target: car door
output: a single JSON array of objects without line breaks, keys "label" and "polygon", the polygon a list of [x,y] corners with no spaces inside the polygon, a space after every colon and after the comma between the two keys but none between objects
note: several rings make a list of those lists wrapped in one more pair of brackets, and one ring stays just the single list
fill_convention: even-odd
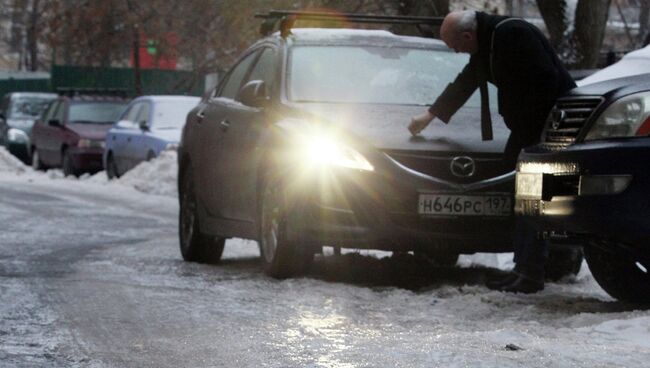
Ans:
[{"label": "car door", "polygon": [[195,171],[196,191],[209,216],[226,219],[223,210],[226,202],[231,193],[223,188],[226,178],[230,174],[227,170],[229,162],[236,159],[226,148],[223,141],[224,135],[227,130],[226,111],[233,105],[237,103],[234,99],[255,60],[259,54],[258,49],[245,55],[231,70],[220,85],[216,92],[198,112],[194,120],[196,142],[194,159],[192,163]]},{"label": "car door", "polygon": [[[223,146],[230,158],[222,163],[224,171],[222,189],[229,195],[225,198],[223,212],[226,217],[233,219],[254,223],[257,215],[257,191],[258,181],[257,177],[260,158],[263,151],[258,143],[264,130],[268,126],[265,122],[265,109],[248,106],[238,102],[226,107],[225,122],[230,125],[223,133]],[[274,47],[264,47],[252,70],[242,83],[242,87],[249,81],[261,80],[265,82],[267,92],[273,90],[278,64],[278,53]]]},{"label": "car door", "polygon": [[127,153],[127,143],[131,140],[133,135],[137,133],[138,128],[135,122],[139,112],[142,106],[142,102],[134,102],[125,113],[122,120],[119,121],[111,131],[110,137],[107,137],[111,142],[113,157],[115,163],[120,174],[125,172],[130,168]]},{"label": "car door", "polygon": [[[50,114],[42,124],[39,139],[38,147],[40,159],[45,165],[52,166],[56,166],[60,165],[62,160],[61,149],[61,145],[64,135],[65,113],[66,107],[67,105],[65,100],[59,100],[54,105]],[[58,125],[50,125],[55,119],[58,123]]]},{"label": "car door", "polygon": [[132,138],[127,144],[127,151],[131,168],[136,166],[140,163],[147,160],[147,156],[150,148],[146,144],[146,137],[148,133],[147,129],[142,129],[143,126],[150,127],[151,125],[151,118],[152,104],[149,100],[143,103],[136,119],[136,124],[137,132],[130,138]]}]

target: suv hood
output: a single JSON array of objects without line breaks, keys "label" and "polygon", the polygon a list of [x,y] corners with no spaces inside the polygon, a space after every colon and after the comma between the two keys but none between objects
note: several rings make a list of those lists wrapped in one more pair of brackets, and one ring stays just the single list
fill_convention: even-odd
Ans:
[{"label": "suv hood", "polygon": [[480,125],[480,108],[466,107],[459,110],[447,125],[437,120],[427,127],[419,136],[413,137],[407,129],[411,117],[421,114],[426,110],[427,106],[395,105],[379,105],[371,104],[365,105],[309,103],[296,104],[296,107],[328,122],[339,125],[344,129],[363,139],[381,150],[399,150],[469,152],[502,153],[509,135],[509,131],[505,125],[501,116],[492,111],[494,141],[482,141]]},{"label": "suv hood", "polygon": [[78,124],[72,123],[66,125],[66,128],[70,130],[79,135],[79,137],[84,139],[99,140],[104,140],[106,135],[112,124],[98,124],[84,123]]}]

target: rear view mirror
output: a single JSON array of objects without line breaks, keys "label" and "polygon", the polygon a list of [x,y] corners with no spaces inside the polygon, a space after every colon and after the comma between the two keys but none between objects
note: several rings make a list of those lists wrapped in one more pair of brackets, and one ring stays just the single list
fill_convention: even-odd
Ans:
[{"label": "rear view mirror", "polygon": [[264,107],[268,103],[269,99],[265,82],[261,80],[253,80],[245,84],[240,90],[236,97],[236,100],[247,106],[259,108]]},{"label": "rear view mirror", "polygon": [[149,127],[147,121],[145,120],[141,120],[138,125],[141,130],[144,131],[149,131]]},{"label": "rear view mirror", "polygon": [[48,121],[48,125],[52,126],[53,127],[60,127],[62,126],[61,122],[57,119],[52,119]]}]

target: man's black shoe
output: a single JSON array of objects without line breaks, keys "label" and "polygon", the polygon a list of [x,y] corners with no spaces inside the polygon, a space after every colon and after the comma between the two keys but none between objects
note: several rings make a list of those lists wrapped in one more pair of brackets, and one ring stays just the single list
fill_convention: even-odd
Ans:
[{"label": "man's black shoe", "polygon": [[529,294],[538,292],[544,289],[544,285],[543,281],[536,280],[523,276],[518,276],[516,280],[509,284],[496,289],[495,290],[507,292]]},{"label": "man's black shoe", "polygon": [[486,283],[486,287],[493,290],[498,290],[505,286],[511,284],[519,278],[519,275],[513,272],[511,272],[505,276],[501,276],[501,277],[495,279],[489,280]]}]

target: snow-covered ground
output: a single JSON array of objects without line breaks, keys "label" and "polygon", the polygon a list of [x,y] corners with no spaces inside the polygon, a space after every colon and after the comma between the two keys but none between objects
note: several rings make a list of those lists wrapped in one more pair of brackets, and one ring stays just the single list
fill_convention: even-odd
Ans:
[{"label": "snow-covered ground", "polygon": [[154,161],[143,163],[118,180],[108,181],[104,172],[79,178],[64,178],[60,171],[34,172],[0,148],[0,319],[0,366],[15,367],[169,367],[256,366],[363,367],[395,366],[488,367],[642,367],[650,360],[650,312],[611,299],[594,281],[585,264],[577,277],[548,285],[544,291],[534,295],[516,295],[491,291],[481,285],[490,267],[506,269],[512,266],[511,254],[463,256],[457,268],[429,269],[411,258],[397,259],[384,252],[350,252],[342,257],[319,257],[307,278],[279,281],[263,276],[254,261],[259,254],[254,242],[238,239],[228,240],[222,265],[210,266],[181,262],[177,246],[176,152],[167,151]]}]

